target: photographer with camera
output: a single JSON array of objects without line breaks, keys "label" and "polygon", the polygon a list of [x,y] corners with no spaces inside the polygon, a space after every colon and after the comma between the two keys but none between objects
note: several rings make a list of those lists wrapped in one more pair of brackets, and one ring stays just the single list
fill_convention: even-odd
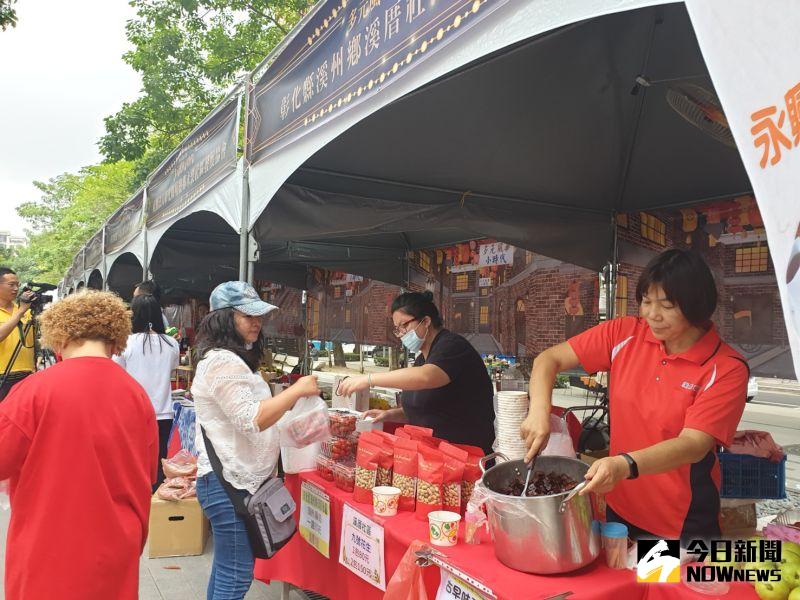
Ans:
[{"label": "photographer with camera", "polygon": [[[22,332],[31,318],[30,308],[36,294],[30,290],[23,292],[19,299],[19,303],[15,302],[20,288],[20,283],[16,273],[8,267],[0,267],[0,403],[13,387],[34,371],[34,331],[29,327],[23,341]],[[13,358],[17,346],[21,346],[15,360]],[[8,370],[8,376],[4,381],[1,375]]]}]

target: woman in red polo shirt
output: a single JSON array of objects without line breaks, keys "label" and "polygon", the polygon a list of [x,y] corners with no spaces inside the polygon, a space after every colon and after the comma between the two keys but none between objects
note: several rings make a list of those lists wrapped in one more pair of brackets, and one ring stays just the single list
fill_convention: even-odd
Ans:
[{"label": "woman in red polo shirt", "polygon": [[608,520],[627,524],[631,538],[708,539],[719,537],[719,469],[715,451],[717,446],[730,444],[744,410],[749,369],[743,357],[722,341],[710,319],[717,305],[717,290],[711,271],[701,257],[692,252],[672,248],[651,260],[637,283],[636,298],[640,305],[640,317],[624,317],[607,321],[541,353],[535,360],[530,384],[531,398],[529,415],[520,431],[529,449],[526,460],[530,460],[548,441],[552,386],[558,372],[581,366],[588,372],[609,371],[610,457],[595,461],[585,477],[590,481],[582,493],[606,493]]}]

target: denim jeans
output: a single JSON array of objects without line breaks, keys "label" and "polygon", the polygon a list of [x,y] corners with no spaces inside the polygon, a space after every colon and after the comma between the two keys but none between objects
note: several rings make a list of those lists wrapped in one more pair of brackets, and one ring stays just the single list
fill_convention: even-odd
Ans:
[{"label": "denim jeans", "polygon": [[236,514],[225,490],[214,473],[210,473],[197,479],[197,496],[200,504],[211,525],[214,545],[213,565],[207,590],[207,600],[241,600],[248,591],[253,580],[254,559],[243,520]]}]

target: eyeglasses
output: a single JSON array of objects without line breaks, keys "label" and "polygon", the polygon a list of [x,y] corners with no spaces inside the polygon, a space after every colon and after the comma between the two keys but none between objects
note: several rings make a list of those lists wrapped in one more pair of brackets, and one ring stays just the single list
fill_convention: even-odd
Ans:
[{"label": "eyeglasses", "polygon": [[408,325],[418,320],[415,317],[398,326],[394,326],[392,330],[393,334],[397,337],[402,337],[408,330]]},{"label": "eyeglasses", "polygon": [[1,285],[5,285],[11,288],[18,289],[22,286],[19,282],[2,282]]}]

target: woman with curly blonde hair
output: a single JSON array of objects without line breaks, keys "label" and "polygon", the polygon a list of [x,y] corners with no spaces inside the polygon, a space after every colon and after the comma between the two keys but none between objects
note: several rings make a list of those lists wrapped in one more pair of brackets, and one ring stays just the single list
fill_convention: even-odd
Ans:
[{"label": "woman with curly blonde hair", "polygon": [[62,355],[64,361],[30,376],[16,386],[0,407],[0,480],[9,479],[12,510],[7,540],[5,593],[8,599],[51,597],[55,583],[59,599],[136,599],[138,594],[138,561],[147,537],[151,487],[157,473],[158,435],[154,409],[144,389],[110,358],[124,349],[131,327],[130,313],[118,296],[105,292],[83,292],[54,303],[40,318],[43,343]]}]

